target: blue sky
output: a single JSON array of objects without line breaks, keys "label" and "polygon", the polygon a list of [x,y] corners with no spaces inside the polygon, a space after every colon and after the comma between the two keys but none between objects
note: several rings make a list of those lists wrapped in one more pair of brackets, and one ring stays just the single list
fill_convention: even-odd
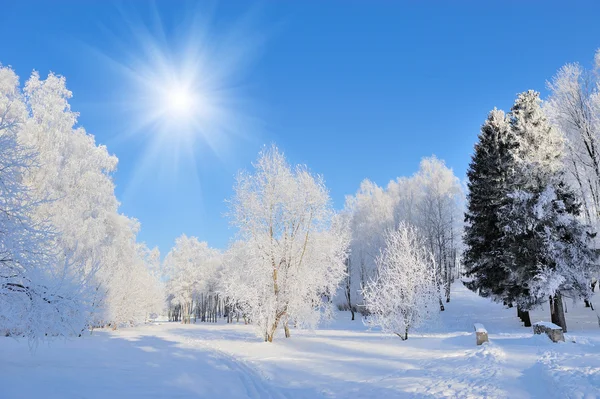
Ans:
[{"label": "blue sky", "polygon": [[[122,212],[141,221],[140,239],[166,253],[180,233],[192,234],[216,247],[225,248],[234,233],[225,216],[237,169],[248,168],[264,144],[276,143],[293,163],[303,163],[324,176],[337,209],[343,206],[344,196],[355,192],[364,177],[383,185],[396,177],[415,173],[421,158],[434,154],[445,160],[460,178],[464,176],[480,126],[491,107],[509,108],[517,93],[531,88],[544,92],[545,84],[562,64],[577,61],[590,66],[595,50],[600,47],[600,3],[593,1],[557,2],[549,1],[409,1],[266,1],[253,4],[243,1],[224,1],[199,7],[191,2],[167,1],[147,2],[73,1],[33,2],[4,0],[0,6],[0,63],[12,66],[24,81],[34,68],[44,76],[50,71],[64,75],[74,95],[70,105],[80,113],[79,123],[120,159],[115,179]],[[176,70],[185,57],[187,44],[206,49],[212,74],[222,75],[218,93],[226,95],[226,115],[191,141],[182,140],[178,130],[156,132],[154,126],[139,127],[145,111],[137,102],[139,92],[130,75],[124,74],[117,64],[148,72],[154,65],[142,45],[154,42]]]}]

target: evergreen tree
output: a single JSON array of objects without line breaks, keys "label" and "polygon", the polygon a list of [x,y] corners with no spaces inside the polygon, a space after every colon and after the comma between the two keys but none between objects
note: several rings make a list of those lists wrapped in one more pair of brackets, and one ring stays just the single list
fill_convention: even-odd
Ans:
[{"label": "evergreen tree", "polygon": [[561,291],[569,290],[574,297],[587,299],[590,294],[586,282],[596,262],[594,254],[590,247],[590,237],[587,227],[579,220],[580,206],[573,191],[566,183],[562,159],[564,146],[560,135],[548,122],[541,108],[541,101],[537,92],[529,91],[520,94],[511,110],[510,127],[519,144],[514,149],[516,169],[512,182],[512,190],[505,198],[498,214],[498,225],[502,227],[503,233],[500,242],[505,251],[503,260],[509,269],[509,287],[505,299],[516,302],[519,308],[528,311],[533,306],[550,297],[553,321],[567,331],[562,308]]},{"label": "evergreen tree", "polygon": [[503,230],[499,223],[498,216],[500,208],[511,189],[510,184],[515,166],[514,151],[518,144],[503,111],[494,109],[489,115],[481,130],[467,174],[468,180],[467,210],[465,214],[465,242],[464,263],[468,275],[474,278],[469,288],[479,291],[480,295],[499,301],[505,301],[510,284],[511,273],[505,262],[505,251],[502,246]]}]

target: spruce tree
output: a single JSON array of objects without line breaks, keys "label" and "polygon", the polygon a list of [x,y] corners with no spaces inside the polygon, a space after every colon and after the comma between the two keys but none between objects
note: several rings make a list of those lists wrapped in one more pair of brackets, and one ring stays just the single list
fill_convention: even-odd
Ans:
[{"label": "spruce tree", "polygon": [[503,230],[499,223],[498,216],[506,198],[511,189],[510,184],[515,165],[514,154],[517,142],[503,111],[494,109],[489,115],[481,130],[467,174],[468,180],[467,210],[465,214],[465,242],[464,263],[468,276],[474,277],[469,288],[478,291],[480,295],[492,298],[497,301],[506,301],[507,293],[510,287],[511,272],[505,261],[505,251],[502,246]]},{"label": "spruce tree", "polygon": [[510,127],[518,143],[513,149],[516,168],[511,183],[511,190],[506,196],[498,213],[498,225],[504,230],[500,242],[503,249],[505,266],[509,268],[510,284],[505,297],[507,301],[516,302],[519,308],[527,313],[533,306],[549,298],[551,302],[552,321],[566,329],[566,324],[562,307],[561,291],[568,291],[576,297],[586,299],[590,296],[587,280],[596,263],[594,254],[590,247],[590,235],[587,227],[579,219],[580,205],[572,189],[566,184],[563,162],[563,144],[561,135],[548,123],[541,107],[541,101],[537,92],[529,91],[520,94],[511,110]]}]

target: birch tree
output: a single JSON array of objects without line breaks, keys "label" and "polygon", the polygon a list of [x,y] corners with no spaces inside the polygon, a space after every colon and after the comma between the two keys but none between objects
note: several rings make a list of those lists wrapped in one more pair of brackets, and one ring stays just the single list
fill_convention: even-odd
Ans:
[{"label": "birch tree", "polygon": [[571,63],[562,67],[547,85],[551,93],[545,104],[544,109],[550,121],[564,136],[566,143],[565,163],[571,185],[577,190],[582,202],[583,213],[587,223],[592,225],[597,229],[600,216],[600,79],[598,73],[600,65],[593,71],[587,70],[577,63]]},{"label": "birch tree", "polygon": [[[266,341],[271,343],[279,326],[283,326],[286,337],[290,336],[290,324],[312,327],[318,323],[323,314],[323,310],[331,306],[330,301],[344,275],[347,241],[339,239],[340,232],[336,226],[331,202],[322,177],[311,174],[305,166],[291,167],[277,148],[273,146],[262,151],[254,167],[254,172],[242,172],[238,175],[234,196],[231,202],[231,217],[247,247],[246,280],[231,276],[226,294],[233,300],[245,306],[245,310]],[[250,279],[252,286],[250,291],[246,285]],[[245,297],[243,293],[251,293],[251,297]],[[238,285],[231,283],[236,280]]]}]

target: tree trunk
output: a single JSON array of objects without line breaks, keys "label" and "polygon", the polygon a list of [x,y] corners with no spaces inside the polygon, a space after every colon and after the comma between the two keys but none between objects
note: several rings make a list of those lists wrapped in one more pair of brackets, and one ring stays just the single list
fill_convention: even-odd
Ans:
[{"label": "tree trunk", "polygon": [[396,333],[396,335],[400,337],[402,341],[404,341],[408,339],[408,328],[406,328],[404,332],[404,334],[400,333]]},{"label": "tree trunk", "polygon": [[525,327],[531,327],[532,325],[531,323],[529,311],[523,311],[517,304],[517,312],[518,316],[522,322],[523,322]]},{"label": "tree trunk", "polygon": [[551,295],[549,298],[549,305],[551,316],[551,322],[559,326],[558,321],[556,314],[556,309],[554,305],[554,299]]},{"label": "tree trunk", "polygon": [[554,298],[554,312],[556,320],[556,324],[562,327],[564,333],[567,333],[567,328],[565,315],[563,305],[561,291],[557,291]]},{"label": "tree trunk", "polygon": [[272,325],[268,330],[266,336],[266,341],[268,342],[272,342],[274,337],[274,335],[277,329],[279,321],[281,316],[279,314],[275,319]]},{"label": "tree trunk", "polygon": [[451,268],[449,263],[446,263],[445,272],[445,289],[446,303],[450,303],[451,285]]},{"label": "tree trunk", "polygon": [[531,327],[532,325],[529,311],[523,311],[522,314],[522,319],[525,327]]},{"label": "tree trunk", "polygon": [[290,332],[287,320],[284,324],[284,328],[285,336],[286,338],[290,338],[291,335]]}]

